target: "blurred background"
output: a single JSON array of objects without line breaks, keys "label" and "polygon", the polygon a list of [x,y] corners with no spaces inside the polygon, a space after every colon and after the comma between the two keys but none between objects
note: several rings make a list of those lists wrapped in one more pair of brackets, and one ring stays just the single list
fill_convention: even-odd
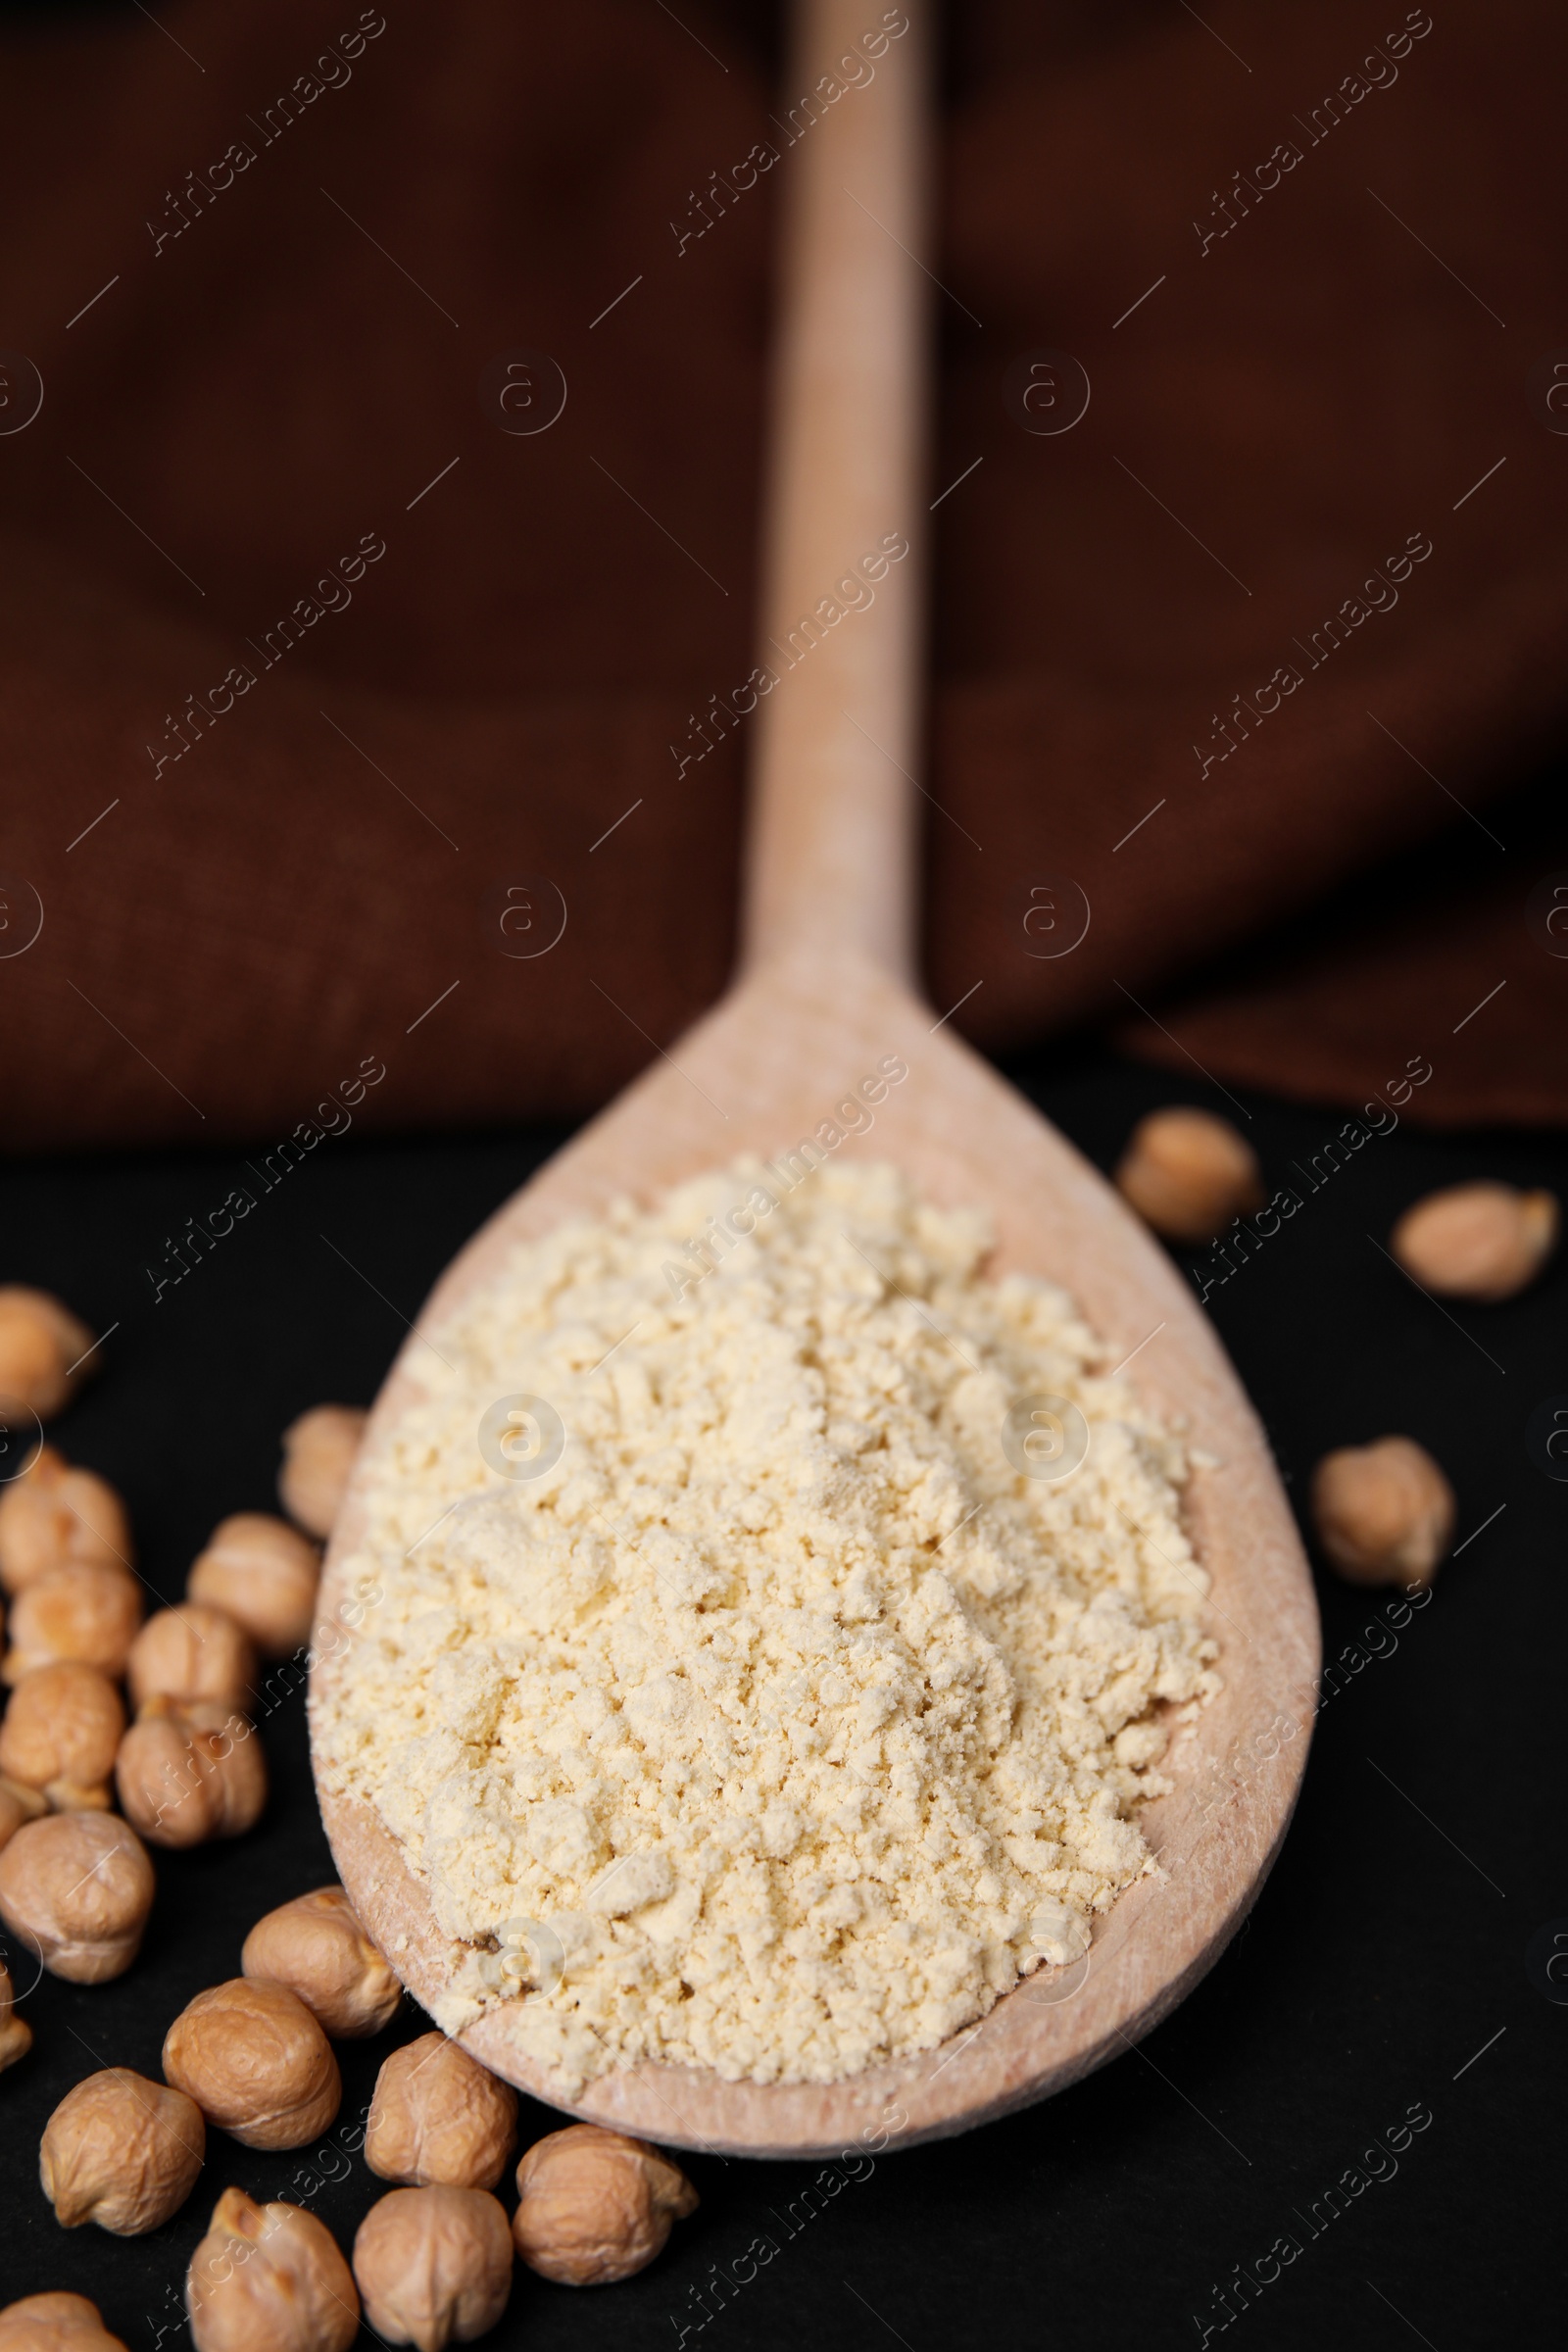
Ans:
[{"label": "blurred background", "polygon": [[[783,87],[777,12],[604,0],[565,10],[362,11],[276,5],[10,9],[5,15],[6,405],[0,414],[7,928],[0,1099],[8,1150],[282,1134],[368,1054],[386,1062],[361,1127],[449,1129],[591,1109],[717,995],[734,952],[776,188],[808,115]],[[1559,811],[1568,346],[1553,241],[1553,130],[1565,27],[1533,0],[1448,19],[1360,8],[1030,7],[987,0],[948,24],[939,207],[928,240],[942,360],[929,489],[934,538],[924,949],[930,993],[986,1051],[1011,1053],[1073,1030],[1298,1098],[1352,1102],[1418,1053],[1435,1071],[1411,1116],[1435,1123],[1560,1118],[1568,1081],[1553,1043],[1568,967],[1548,919],[1568,839]]]}]

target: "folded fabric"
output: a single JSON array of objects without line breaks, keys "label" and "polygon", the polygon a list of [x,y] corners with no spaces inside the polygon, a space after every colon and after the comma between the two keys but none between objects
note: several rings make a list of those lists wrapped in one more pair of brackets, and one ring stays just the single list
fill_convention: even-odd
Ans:
[{"label": "folded fabric", "polygon": [[[0,110],[15,229],[0,339],[0,1138],[8,1149],[277,1136],[364,1066],[385,1068],[356,1115],[386,1127],[574,1115],[601,1102],[719,993],[733,958],[755,635],[754,587],[777,190],[823,115],[898,66],[903,11],[868,0],[863,40],[796,89],[772,21],[714,6],[428,11],[196,0],[124,20],[58,14],[7,37]],[[1391,7],[1036,9],[985,0],[953,15],[932,270],[943,368],[935,450],[925,958],[933,1000],[993,1052],[1093,1022],[1194,1075],[1350,1102],[1419,1055],[1434,1071],[1409,1116],[1530,1120],[1568,1113],[1559,1027],[1568,971],[1568,827],[1539,776],[1566,721],[1568,333],[1554,311],[1555,120],[1568,29],[1540,0],[1504,0],[1482,19]],[[816,630],[859,617],[826,581]]]}]

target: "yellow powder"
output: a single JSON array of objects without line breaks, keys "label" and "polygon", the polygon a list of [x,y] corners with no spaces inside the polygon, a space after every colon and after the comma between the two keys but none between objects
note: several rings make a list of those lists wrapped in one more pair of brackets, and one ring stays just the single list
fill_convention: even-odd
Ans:
[{"label": "yellow powder", "polygon": [[[428,1392],[382,1453],[363,1546],[347,1566],[384,1593],[315,1726],[324,1782],[374,1806],[466,1959],[436,2018],[450,2032],[517,1991],[516,2037],[570,2091],[615,2063],[655,2058],[762,2082],[835,2079],[890,2055],[929,2048],[981,2015],[1030,1968],[1078,1956],[1091,1915],[1152,1866],[1136,1806],[1168,1787],[1156,1772],[1170,1715],[1217,1687],[1197,1612],[1207,1584],[1179,1524],[1183,1451],[1100,1366],[1105,1353],[1059,1288],[1023,1276],[984,1281],[985,1220],[925,1205],[894,1168],[830,1166],[797,1184],[752,1162],[688,1184],[653,1213],[626,1202],[516,1250],[499,1280],[420,1351]],[[1077,1407],[1089,1446],[1079,1467],[1054,1479],[1051,1428],[1030,1414],[1042,1395]],[[685,1241],[749,1199],[756,1229],[705,1271]]]}]

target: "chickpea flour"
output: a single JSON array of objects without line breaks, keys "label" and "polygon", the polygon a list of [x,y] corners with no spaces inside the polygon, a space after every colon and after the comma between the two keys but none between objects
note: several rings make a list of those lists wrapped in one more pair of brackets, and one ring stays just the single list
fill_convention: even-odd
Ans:
[{"label": "chickpea flour", "polygon": [[[936,2044],[985,2013],[1026,1971],[1081,1953],[1090,1918],[1152,1866],[1137,1811],[1170,1787],[1159,1771],[1171,1718],[1219,1687],[1198,1613],[1208,1583],[1181,1526],[1184,1449],[1102,1365],[1107,1352],[1057,1286],[1018,1274],[988,1282],[984,1217],[933,1208],[891,1166],[826,1166],[789,1190],[760,1162],[688,1183],[653,1211],[625,1202],[523,1246],[420,1351],[427,1396],[404,1416],[368,1494],[366,1537],[346,1567],[384,1594],[317,1710],[322,1785],[373,1807],[467,1960],[434,2011],[448,2033],[511,1998],[518,2043],[571,2091],[605,2069],[654,2058],[760,2082],[827,2081]],[[741,1206],[724,1233],[751,1230],[705,1272],[682,1240]],[[494,1442],[509,1413],[540,1438],[521,1461]],[[1053,1455],[1036,1433],[1067,1428],[1083,1441]]]}]

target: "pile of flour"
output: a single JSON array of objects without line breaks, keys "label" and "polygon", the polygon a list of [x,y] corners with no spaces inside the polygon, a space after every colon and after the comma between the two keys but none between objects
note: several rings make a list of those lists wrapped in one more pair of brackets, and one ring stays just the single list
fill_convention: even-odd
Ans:
[{"label": "pile of flour", "polygon": [[[628,1203],[515,1250],[501,1276],[420,1350],[428,1391],[382,1458],[361,1549],[347,1565],[383,1593],[315,1722],[322,1782],[374,1807],[468,1959],[436,2017],[449,2032],[532,1984],[514,2012],[518,2041],[569,2089],[616,2063],[659,2059],[761,2082],[825,2081],[937,2043],[982,2014],[1031,1967],[1079,1955],[1088,1920],[1151,1866],[1135,1808],[1169,1786],[1157,1773],[1172,1716],[1217,1687],[1197,1614],[1207,1584],[1179,1522],[1183,1449],[1134,1402],[1062,1290],[1031,1278],[981,1279],[990,1237],[982,1216],[933,1209],[893,1167],[826,1166],[787,1193],[758,1163],[688,1184],[652,1213]],[[1060,1484],[1024,1474],[1002,1442],[1009,1407],[1044,1392],[1076,1403],[1089,1428],[1088,1455]],[[544,1399],[564,1429],[564,1447],[543,1476],[498,1475],[477,1435],[488,1408],[517,1395]],[[756,1230],[716,1254],[709,1272],[682,1240],[751,1198]]]}]

